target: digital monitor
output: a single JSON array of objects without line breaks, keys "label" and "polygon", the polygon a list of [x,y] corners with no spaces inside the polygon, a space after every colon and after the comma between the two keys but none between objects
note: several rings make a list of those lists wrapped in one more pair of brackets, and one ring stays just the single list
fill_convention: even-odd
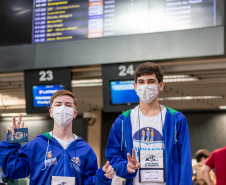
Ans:
[{"label": "digital monitor", "polygon": [[55,92],[59,90],[64,89],[64,86],[62,85],[34,85],[33,87],[32,85],[33,102],[33,107],[46,107],[50,106],[50,100],[52,96]]},{"label": "digital monitor", "polygon": [[128,104],[137,103],[139,102],[139,98],[136,93],[134,87],[134,80],[120,80],[116,81],[112,81],[110,82],[111,100],[111,104],[115,105],[116,104]]},{"label": "digital monitor", "polygon": [[49,111],[50,100],[53,94],[57,91],[63,89],[71,91],[71,73],[70,68],[54,68],[50,69],[46,69],[28,70],[24,70],[25,88],[26,108],[26,112],[27,114],[48,113]]},{"label": "digital monitor", "polygon": [[172,1],[174,2],[163,0],[135,0],[131,1],[100,0],[93,0],[63,1],[52,0],[51,2],[47,0],[34,0],[33,7],[32,43],[41,43],[68,40],[115,36],[137,34],[152,33],[157,32],[178,30],[199,28],[216,26],[216,0],[200,1]]}]

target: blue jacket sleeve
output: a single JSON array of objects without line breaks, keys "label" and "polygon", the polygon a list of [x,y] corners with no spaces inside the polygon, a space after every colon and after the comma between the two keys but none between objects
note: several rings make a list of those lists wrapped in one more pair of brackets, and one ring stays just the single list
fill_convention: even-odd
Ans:
[{"label": "blue jacket sleeve", "polygon": [[188,127],[186,117],[185,119],[184,115],[180,122],[178,128],[178,148],[180,163],[180,181],[179,185],[185,185],[183,184],[190,185],[192,184],[192,166],[191,161],[192,163],[191,150],[190,139]]},{"label": "blue jacket sleeve", "polygon": [[87,156],[86,164],[83,170],[82,176],[81,183],[85,185],[111,185],[112,180],[104,176],[105,172],[101,169],[103,168],[98,169],[97,163],[97,159],[95,154],[93,150],[90,150]]},{"label": "blue jacket sleeve", "polygon": [[113,124],[111,129],[107,145],[106,150],[106,159],[111,162],[110,163],[116,172],[116,175],[123,178],[127,179],[131,179],[135,177],[137,172],[137,171],[134,173],[129,173],[127,170],[127,162],[128,164],[127,155],[125,155],[129,152],[132,153],[129,151],[125,151],[127,147],[121,146],[121,144],[124,145],[124,142],[122,142],[122,119],[119,117],[118,117]]},{"label": "blue jacket sleeve", "polygon": [[28,176],[29,174],[29,164],[28,153],[26,145],[24,145],[21,149],[21,145],[18,143],[13,144],[9,144],[6,140],[3,140],[0,145],[0,157],[2,164],[3,173],[9,178],[12,179],[24,178]]}]

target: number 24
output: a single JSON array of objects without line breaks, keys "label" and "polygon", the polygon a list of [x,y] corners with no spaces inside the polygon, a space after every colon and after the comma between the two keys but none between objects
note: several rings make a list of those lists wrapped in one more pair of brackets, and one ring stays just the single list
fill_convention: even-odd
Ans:
[{"label": "number 24", "polygon": [[118,69],[120,70],[119,75],[119,76],[123,76],[132,75],[130,76],[134,75],[134,69],[133,65],[129,65],[128,68],[124,65],[120,65]]}]

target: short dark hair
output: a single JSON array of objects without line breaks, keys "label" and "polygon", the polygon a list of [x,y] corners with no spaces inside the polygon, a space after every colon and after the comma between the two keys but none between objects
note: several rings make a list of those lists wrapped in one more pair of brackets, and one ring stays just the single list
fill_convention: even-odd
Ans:
[{"label": "short dark hair", "polygon": [[210,152],[208,150],[204,149],[201,149],[197,151],[195,155],[197,163],[198,162],[200,162],[203,156],[205,159],[208,158],[210,156]]},{"label": "short dark hair", "polygon": [[155,73],[158,80],[158,83],[162,82],[163,80],[164,73],[161,67],[158,65],[154,63],[150,62],[146,62],[141,64],[136,68],[134,75],[134,79],[136,84],[137,82],[137,78],[141,76],[150,75],[154,73]]},{"label": "short dark hair", "polygon": [[77,104],[77,100],[73,94],[73,93],[67,90],[62,89],[64,90],[59,90],[55,92],[52,96],[50,100],[50,107],[51,107],[54,100],[56,98],[59,96],[71,96],[69,97],[73,98],[75,107]]}]

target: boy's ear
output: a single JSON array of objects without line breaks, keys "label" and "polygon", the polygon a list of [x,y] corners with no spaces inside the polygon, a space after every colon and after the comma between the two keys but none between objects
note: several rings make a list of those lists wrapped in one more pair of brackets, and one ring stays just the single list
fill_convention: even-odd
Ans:
[{"label": "boy's ear", "polygon": [[163,81],[159,83],[159,91],[163,91],[165,84],[165,82]]},{"label": "boy's ear", "polygon": [[137,88],[137,87],[136,83],[134,81],[133,87],[134,85],[135,92]]},{"label": "boy's ear", "polygon": [[49,109],[49,113],[51,118],[53,118],[52,109]]}]

